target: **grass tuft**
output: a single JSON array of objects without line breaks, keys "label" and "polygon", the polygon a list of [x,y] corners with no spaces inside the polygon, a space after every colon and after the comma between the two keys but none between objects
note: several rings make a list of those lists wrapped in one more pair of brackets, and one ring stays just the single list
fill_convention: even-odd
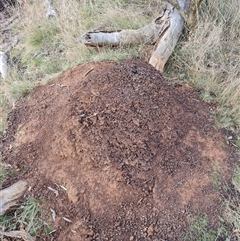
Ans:
[{"label": "grass tuft", "polygon": [[232,182],[235,188],[239,193],[240,195],[240,166],[237,166],[235,169],[235,171],[233,175]]},{"label": "grass tuft", "polygon": [[235,171],[233,175],[232,181],[234,188],[230,189],[228,197],[224,199],[225,205],[225,211],[223,217],[226,223],[230,226],[231,230],[231,232],[229,235],[228,240],[240,240],[240,207],[240,166],[236,166]]},{"label": "grass tuft", "polygon": [[6,170],[2,167],[0,167],[0,188],[1,188],[3,184],[6,179]]},{"label": "grass tuft", "polygon": [[40,207],[38,203],[35,199],[31,198],[28,198],[14,213],[10,213],[0,217],[0,225],[2,229],[6,231],[23,230],[30,234],[33,237],[37,236],[39,233],[44,231],[45,230],[50,228],[44,224],[42,220],[42,215]]},{"label": "grass tuft", "polygon": [[191,240],[198,241],[214,241],[218,240],[218,238],[226,237],[228,233],[228,232],[227,228],[222,225],[216,230],[209,228],[208,218],[206,214],[199,214],[198,216],[190,217],[188,221],[189,223],[189,229],[185,237],[185,241],[193,241]]}]

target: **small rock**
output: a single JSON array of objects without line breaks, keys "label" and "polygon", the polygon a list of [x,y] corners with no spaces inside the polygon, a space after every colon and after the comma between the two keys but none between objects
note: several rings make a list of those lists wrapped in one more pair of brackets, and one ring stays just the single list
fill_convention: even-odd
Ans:
[{"label": "small rock", "polygon": [[153,225],[150,225],[147,230],[147,233],[149,237],[152,236],[153,236],[153,234],[154,230]]},{"label": "small rock", "polygon": [[129,241],[133,241],[134,240],[134,236],[131,236],[129,239]]}]

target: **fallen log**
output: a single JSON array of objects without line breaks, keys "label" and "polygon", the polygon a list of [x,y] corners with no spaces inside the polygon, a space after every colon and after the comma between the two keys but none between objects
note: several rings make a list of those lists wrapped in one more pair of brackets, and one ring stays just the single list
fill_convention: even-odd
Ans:
[{"label": "fallen log", "polygon": [[131,29],[116,31],[93,31],[88,32],[83,35],[83,42],[86,46],[99,47],[109,45],[114,46],[123,45],[127,45],[145,43],[152,43],[156,42],[158,38],[169,26],[169,20],[167,15],[163,12],[148,25],[136,30]]},{"label": "fallen log", "polygon": [[[153,43],[156,43],[155,47],[152,53],[150,58],[149,63],[157,69],[163,72],[164,67],[169,57],[174,49],[181,34],[184,28],[185,19],[187,19],[189,11],[195,6],[196,6],[192,0],[192,6],[190,0],[177,0],[167,3],[161,14],[149,24],[139,29],[135,30],[130,29],[126,30],[114,31],[110,32],[104,31],[92,31],[88,32],[83,35],[83,43],[87,46],[101,47],[106,45],[115,46],[126,44]],[[197,6],[199,6],[201,0],[194,0],[197,1]]]},{"label": "fallen log", "polygon": [[9,187],[0,191],[0,216],[5,214],[9,209],[16,205],[21,196],[23,195],[26,190],[28,186],[28,182],[24,181],[21,180]]}]

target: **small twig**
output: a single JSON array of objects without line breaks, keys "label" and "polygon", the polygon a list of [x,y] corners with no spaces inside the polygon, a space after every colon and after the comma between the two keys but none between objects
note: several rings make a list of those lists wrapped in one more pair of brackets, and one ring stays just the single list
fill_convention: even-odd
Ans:
[{"label": "small twig", "polygon": [[143,201],[144,197],[142,197],[142,199],[141,197],[137,203],[138,204],[139,204]]},{"label": "small twig", "polygon": [[58,191],[50,187],[48,187],[49,190],[53,192],[55,192],[53,193],[57,196],[56,197],[59,195]]},{"label": "small twig", "polygon": [[58,84],[58,85],[60,88],[67,87],[68,87],[68,85],[62,84]]},{"label": "small twig", "polygon": [[67,188],[62,185],[55,183],[55,184],[58,188],[62,188],[63,190],[67,191]]},{"label": "small twig", "polygon": [[73,222],[69,219],[65,217],[62,218],[67,222],[71,223]]},{"label": "small twig", "polygon": [[239,148],[238,147],[238,146],[231,141],[228,142],[235,147]]},{"label": "small twig", "polygon": [[59,185],[59,187],[66,191],[67,191],[67,188],[61,185]]},{"label": "small twig", "polygon": [[90,72],[94,70],[93,66],[92,68],[85,73],[85,76],[87,76]]},{"label": "small twig", "polygon": [[49,235],[57,231],[57,229],[53,230],[49,233]]}]

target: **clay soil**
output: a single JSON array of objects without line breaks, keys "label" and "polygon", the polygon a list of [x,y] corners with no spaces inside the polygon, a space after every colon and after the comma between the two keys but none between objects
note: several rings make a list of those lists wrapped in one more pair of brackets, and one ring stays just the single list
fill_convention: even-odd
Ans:
[{"label": "clay soil", "polygon": [[[223,178],[229,178],[228,168],[229,152],[226,147],[222,132],[215,127],[209,113],[212,107],[198,100],[198,93],[188,86],[169,86],[158,71],[149,65],[139,60],[129,60],[119,64],[106,62],[81,65],[69,70],[56,79],[44,86],[40,86],[20,101],[9,117],[7,130],[3,135],[0,144],[4,162],[11,164],[17,173],[12,182],[21,179],[28,180],[30,186],[25,196],[32,196],[41,200],[47,223],[56,231],[46,237],[39,237],[38,240],[64,240],[83,241],[112,240],[117,241],[140,240],[183,240],[189,227],[188,218],[199,213],[207,213],[209,220],[209,228],[216,227],[221,209],[220,195],[213,184],[215,171]],[[52,219],[50,208],[56,211],[56,221]],[[58,190],[58,196],[50,189]]]}]

